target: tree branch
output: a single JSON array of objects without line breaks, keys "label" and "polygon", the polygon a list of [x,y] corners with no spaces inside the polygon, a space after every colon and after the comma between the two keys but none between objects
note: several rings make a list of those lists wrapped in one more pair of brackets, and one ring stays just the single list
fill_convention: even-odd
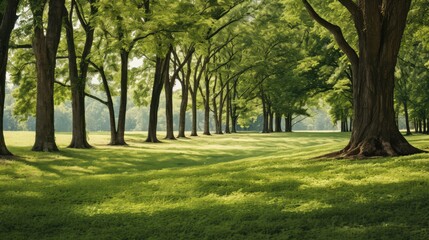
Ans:
[{"label": "tree branch", "polygon": [[313,8],[308,2],[307,0],[302,0],[302,3],[303,1],[305,7],[313,19],[332,33],[337,43],[341,49],[347,56],[349,60],[353,66],[358,66],[359,62],[359,58],[356,52],[355,51],[349,44],[345,39],[340,27],[329,22],[320,16]]},{"label": "tree branch", "polygon": [[30,49],[32,48],[32,44],[12,44],[8,46],[10,47],[8,48],[15,49]]},{"label": "tree branch", "polygon": [[345,7],[346,7],[348,11],[349,11],[353,18],[355,26],[358,32],[360,33],[362,28],[363,22],[363,17],[362,12],[356,3],[351,0],[339,0],[340,3]]},{"label": "tree branch", "polygon": [[[95,96],[85,92],[85,96],[89,97],[96,100],[105,105],[107,105],[107,101],[105,101]],[[59,81],[56,80],[53,82],[63,87],[71,88],[71,86]]]}]

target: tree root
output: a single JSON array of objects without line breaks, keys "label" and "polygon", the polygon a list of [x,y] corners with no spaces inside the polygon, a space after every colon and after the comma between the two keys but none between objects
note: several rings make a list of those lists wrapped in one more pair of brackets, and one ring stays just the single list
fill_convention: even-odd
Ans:
[{"label": "tree root", "polygon": [[377,138],[370,138],[363,141],[358,144],[349,143],[343,150],[326,154],[315,158],[318,159],[326,158],[345,159],[347,158],[352,159],[361,159],[377,157],[389,157],[410,155],[415,154],[427,152],[416,148],[412,146],[407,142],[397,141],[387,141],[383,139]]}]

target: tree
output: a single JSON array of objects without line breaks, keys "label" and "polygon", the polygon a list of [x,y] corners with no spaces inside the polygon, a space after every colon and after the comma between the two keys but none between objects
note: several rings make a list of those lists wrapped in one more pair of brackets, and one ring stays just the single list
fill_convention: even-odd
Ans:
[{"label": "tree", "polygon": [[[88,59],[90,54],[94,39],[94,28],[85,16],[81,11],[82,7],[74,0],[72,0],[69,17],[65,17],[65,23],[69,64],[69,76],[71,84],[72,100],[72,126],[72,139],[69,148],[89,148],[91,147],[87,141],[85,111],[85,89],[88,72],[89,63]],[[79,66],[77,60],[75,38],[74,39],[73,16],[74,10],[76,10],[80,24],[84,30],[85,34],[85,41],[80,59]],[[89,0],[90,16],[94,16],[98,10],[95,6],[94,0]],[[64,7],[65,15],[67,16],[67,11]]]},{"label": "tree", "polygon": [[358,54],[345,39],[340,27],[329,22],[320,16],[306,0],[302,0],[307,10],[313,19],[331,32],[342,51],[346,54],[352,66],[353,80],[353,120],[352,135],[348,145],[342,150],[326,156],[332,157],[356,157],[360,158],[374,156],[392,156],[413,154],[423,152],[410,145],[398,130],[395,120],[394,105],[394,72],[403,33],[405,28],[407,16],[412,0],[397,1],[393,0],[360,0],[356,3],[351,0],[340,0],[341,4],[350,12],[358,35],[359,49]]},{"label": "tree", "polygon": [[36,133],[35,142],[32,151],[59,151],[55,141],[54,118],[54,88],[56,61],[56,56],[61,34],[61,30],[64,5],[65,0],[49,0],[49,7],[47,27],[46,32],[43,25],[43,13],[48,0],[37,0],[30,1],[31,9],[33,13],[33,27],[34,31],[33,50],[36,58],[37,80],[37,94],[36,117]]},{"label": "tree", "polygon": [[0,9],[0,156],[9,156],[13,154],[7,149],[4,137],[3,128],[4,109],[5,105],[5,100],[6,88],[5,90],[6,82],[6,69],[8,60],[8,56],[10,36],[13,29],[16,21],[18,17],[16,14],[19,2],[19,0],[7,0],[5,9]]}]

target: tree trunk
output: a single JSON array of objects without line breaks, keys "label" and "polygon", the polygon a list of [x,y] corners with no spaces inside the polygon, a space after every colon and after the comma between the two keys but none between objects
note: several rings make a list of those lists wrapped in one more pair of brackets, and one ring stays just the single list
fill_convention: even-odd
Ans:
[{"label": "tree trunk", "polygon": [[165,139],[173,140],[177,140],[176,139],[174,135],[173,108],[173,90],[174,82],[175,80],[168,77],[166,77],[164,82],[165,88],[164,86],[166,104],[165,107],[166,113],[165,111],[166,125],[166,135]]},{"label": "tree trunk", "polygon": [[197,129],[197,96],[197,92],[195,89],[195,92],[191,94],[192,110],[192,125],[191,136],[198,136]]},{"label": "tree trunk", "polygon": [[281,123],[281,114],[277,113],[275,115],[275,132],[282,132]]},{"label": "tree trunk", "polygon": [[409,120],[408,106],[407,101],[403,101],[404,113],[405,117],[406,129],[406,135],[410,135],[412,134],[410,129]]},{"label": "tree trunk", "polygon": [[272,112],[272,109],[270,105],[268,105],[268,132],[270,133],[274,132],[274,126],[273,128],[274,122],[274,112]]},{"label": "tree trunk", "polygon": [[302,0],[310,14],[315,20],[330,31],[334,36],[339,46],[345,53],[350,61],[353,71],[353,114],[354,118],[350,142],[344,149],[338,152],[326,155],[330,157],[352,157],[361,158],[373,156],[389,156],[406,155],[423,152],[409,144],[399,131],[395,123],[394,102],[394,72],[401,41],[405,26],[411,0],[391,1],[358,0],[358,5],[352,1],[341,0],[340,2],[351,12],[359,37],[359,56],[346,41],[339,27],[328,22],[318,15],[306,0]]},{"label": "tree trunk", "polygon": [[[191,136],[198,136],[197,131],[197,123],[198,125],[197,118],[197,96],[198,90],[200,86],[200,82],[202,75],[202,74],[205,70],[206,66],[209,61],[209,57],[205,57],[203,63],[202,60],[202,56],[200,56],[197,61],[196,66],[194,71],[194,75],[193,80],[194,78],[193,84],[193,88],[190,87],[189,89],[191,93],[192,107],[192,127]],[[201,64],[201,68],[199,72],[198,69]]]},{"label": "tree trunk", "polygon": [[179,121],[179,131],[178,138],[185,138],[186,118],[186,114],[189,96],[189,91],[190,79],[192,71],[191,69],[192,59],[192,55],[187,62],[186,76],[185,74],[184,78],[186,78],[182,80],[182,94],[180,110]]},{"label": "tree trunk", "polygon": [[128,69],[129,53],[126,49],[121,49],[121,54],[120,52],[121,60],[121,84],[120,99],[120,103],[118,119],[118,125],[116,135],[116,139],[117,141],[115,145],[127,145],[124,138],[125,132],[126,115],[127,105],[128,82]]},{"label": "tree trunk", "polygon": [[146,142],[156,143],[160,142],[157,137],[157,129],[158,111],[159,107],[160,97],[165,79],[169,77],[169,64],[171,55],[171,51],[169,50],[164,58],[160,58],[162,57],[157,56],[156,61],[155,73],[151,99],[149,117],[148,136]]},{"label": "tree trunk", "polygon": [[35,142],[32,149],[34,151],[59,151],[55,141],[54,118],[54,84],[55,78],[56,56],[60,38],[64,3],[64,0],[49,0],[48,25],[45,37],[42,21],[43,11],[44,7],[41,8],[37,3],[32,3],[38,6],[32,6],[34,23],[34,33],[33,48],[36,59],[37,81],[36,125],[36,131]]},{"label": "tree trunk", "polygon": [[237,104],[235,103],[235,99],[236,101],[238,96],[237,85],[237,81],[234,81],[233,88],[233,92],[231,97],[233,101],[231,101],[231,128],[232,126],[231,132],[233,133],[237,133],[236,127],[237,127],[238,118],[237,109]]},{"label": "tree trunk", "polygon": [[206,135],[211,135],[210,130],[210,89],[210,85],[209,87],[210,82],[210,78],[208,75],[208,73],[206,73],[205,80],[205,92],[204,111],[204,130],[203,134]]},{"label": "tree trunk", "polygon": [[5,96],[6,74],[6,70],[8,59],[8,53],[10,37],[12,31],[15,25],[18,16],[16,16],[17,9],[19,2],[18,0],[8,0],[7,3],[4,14],[0,14],[0,156],[12,156],[12,154],[7,148],[4,137],[4,119],[3,121],[4,113]]},{"label": "tree trunk", "polygon": [[291,113],[287,113],[285,119],[285,132],[292,132],[292,115]]},{"label": "tree trunk", "polygon": [[263,126],[262,133],[267,133],[269,132],[268,127],[269,123],[269,116],[268,109],[264,94],[262,93],[261,92],[262,107],[263,105],[262,111],[263,109]]},{"label": "tree trunk", "polygon": [[[68,49],[69,71],[69,76],[71,84],[72,102],[72,139],[70,145],[67,147],[74,148],[92,148],[87,141],[86,131],[85,110],[85,89],[87,70],[87,63],[86,68],[83,62],[80,65],[83,71],[79,77],[77,62],[76,49],[74,41],[74,32],[72,22],[71,23],[72,16],[69,16],[69,18],[65,17],[65,22],[66,36]],[[87,36],[85,44],[85,49],[87,49],[86,56],[90,53],[87,45],[92,46],[92,36]],[[64,15],[67,16],[67,10],[64,6]],[[85,61],[86,61],[86,57],[82,57],[81,61]],[[72,6],[73,9],[73,3]]]},{"label": "tree trunk", "polygon": [[187,107],[188,101],[188,90],[189,92],[188,85],[186,84],[182,84],[182,90],[181,88],[182,95],[180,108],[179,121],[179,129],[178,138],[185,138],[186,116]]},{"label": "tree trunk", "polygon": [[109,145],[117,145],[118,141],[117,137],[116,124],[114,108],[112,97],[108,83],[106,75],[103,68],[102,67],[98,68],[98,69],[102,78],[103,85],[106,95],[107,100],[104,104],[108,107],[109,112],[110,130],[110,134],[111,136]]},{"label": "tree trunk", "polygon": [[231,108],[231,99],[230,92],[229,83],[227,83],[226,102],[226,117],[225,128],[225,132],[226,134],[230,134],[231,132],[230,128]]}]

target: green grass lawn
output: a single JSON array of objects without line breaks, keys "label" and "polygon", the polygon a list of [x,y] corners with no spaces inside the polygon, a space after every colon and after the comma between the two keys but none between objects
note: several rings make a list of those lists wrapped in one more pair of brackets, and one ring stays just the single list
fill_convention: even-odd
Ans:
[{"label": "green grass lawn", "polygon": [[[20,157],[11,160],[0,160],[0,239],[390,239],[429,239],[429,154],[390,158],[378,158],[366,160],[316,160],[311,158],[344,148],[350,135],[339,133],[280,133],[274,134],[244,133],[229,135],[204,136],[158,144],[144,143],[145,135],[140,133],[131,133],[126,136],[129,147],[107,147],[109,134],[91,133],[89,141],[96,149],[80,150],[65,148],[71,139],[70,134],[57,134],[57,142],[62,151],[55,153],[36,153],[30,151],[33,141],[33,132],[6,132],[6,139],[10,150]],[[429,135],[418,135],[407,138],[412,144],[429,151]]]}]

